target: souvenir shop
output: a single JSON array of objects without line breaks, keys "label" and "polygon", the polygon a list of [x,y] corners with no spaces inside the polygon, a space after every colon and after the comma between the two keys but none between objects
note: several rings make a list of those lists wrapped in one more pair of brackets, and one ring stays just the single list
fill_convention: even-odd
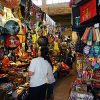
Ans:
[{"label": "souvenir shop", "polygon": [[[48,40],[51,45],[54,40],[53,36],[52,35],[54,32],[54,28],[56,23],[46,14],[30,0],[0,0],[0,100],[6,100],[6,99],[10,100],[14,99],[23,100],[27,99],[29,86],[28,69],[30,62],[33,58],[37,57],[37,51],[38,47],[43,45],[47,46],[48,42]],[[57,68],[54,68],[54,72],[56,72]],[[46,38],[48,35],[48,39]]]},{"label": "souvenir shop", "polygon": [[[76,44],[76,61],[77,77],[75,81],[73,83],[71,88],[69,100],[100,100],[100,0],[79,0],[76,2],[72,2],[74,3],[72,6],[73,25],[73,32],[74,36],[77,32],[78,40],[78,41]],[[77,14],[76,12],[77,10]]]}]

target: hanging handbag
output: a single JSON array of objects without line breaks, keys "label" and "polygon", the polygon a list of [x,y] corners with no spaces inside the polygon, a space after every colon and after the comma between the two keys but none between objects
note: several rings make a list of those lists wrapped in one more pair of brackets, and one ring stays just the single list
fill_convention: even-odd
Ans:
[{"label": "hanging handbag", "polygon": [[86,42],[87,41],[90,30],[90,28],[86,28],[86,29],[83,35],[82,39],[85,44]]},{"label": "hanging handbag", "polygon": [[96,33],[95,29],[93,27],[93,41],[96,41],[97,40]]},{"label": "hanging handbag", "polygon": [[92,45],[93,32],[92,28],[90,28],[90,32],[89,32],[87,41],[87,45]]}]

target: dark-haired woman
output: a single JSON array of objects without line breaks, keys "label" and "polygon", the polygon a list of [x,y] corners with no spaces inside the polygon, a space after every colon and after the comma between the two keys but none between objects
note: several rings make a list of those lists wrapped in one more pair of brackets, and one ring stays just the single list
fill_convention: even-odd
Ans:
[{"label": "dark-haired woman", "polygon": [[30,64],[29,69],[30,83],[29,96],[29,100],[45,100],[46,90],[47,85],[48,81],[50,83],[56,82],[55,81],[53,74],[52,69],[47,57],[48,55],[48,48],[46,47],[41,47],[40,49],[39,47],[38,53],[38,57],[33,59]]}]

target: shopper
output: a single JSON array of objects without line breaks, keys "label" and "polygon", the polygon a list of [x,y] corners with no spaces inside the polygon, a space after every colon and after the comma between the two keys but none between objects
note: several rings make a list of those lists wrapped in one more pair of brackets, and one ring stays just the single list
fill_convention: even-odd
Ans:
[{"label": "shopper", "polygon": [[55,82],[55,81],[52,70],[50,63],[49,63],[47,58],[48,52],[48,48],[46,47],[41,47],[40,49],[39,47],[38,53],[38,57],[33,59],[30,64],[29,69],[30,83],[29,96],[29,100],[45,100],[46,91],[47,83],[51,83]]},{"label": "shopper", "polygon": [[[52,84],[48,83],[47,86],[47,96],[46,94],[47,100],[54,100],[53,89],[54,91],[54,84],[55,82],[51,83]],[[50,64],[51,64],[52,69],[53,71],[53,66],[50,58],[48,54],[47,59]]]}]

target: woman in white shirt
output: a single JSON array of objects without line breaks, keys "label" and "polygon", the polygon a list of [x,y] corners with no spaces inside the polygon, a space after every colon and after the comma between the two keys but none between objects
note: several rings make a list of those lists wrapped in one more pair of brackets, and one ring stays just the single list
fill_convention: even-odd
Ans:
[{"label": "woman in white shirt", "polygon": [[46,90],[47,83],[51,83],[55,82],[54,76],[53,75],[52,68],[50,64],[46,58],[47,58],[48,52],[48,48],[46,47],[41,47],[40,49],[39,47],[38,53],[38,57],[33,59],[30,64],[29,69],[30,83],[29,96],[29,100],[45,100]]}]

